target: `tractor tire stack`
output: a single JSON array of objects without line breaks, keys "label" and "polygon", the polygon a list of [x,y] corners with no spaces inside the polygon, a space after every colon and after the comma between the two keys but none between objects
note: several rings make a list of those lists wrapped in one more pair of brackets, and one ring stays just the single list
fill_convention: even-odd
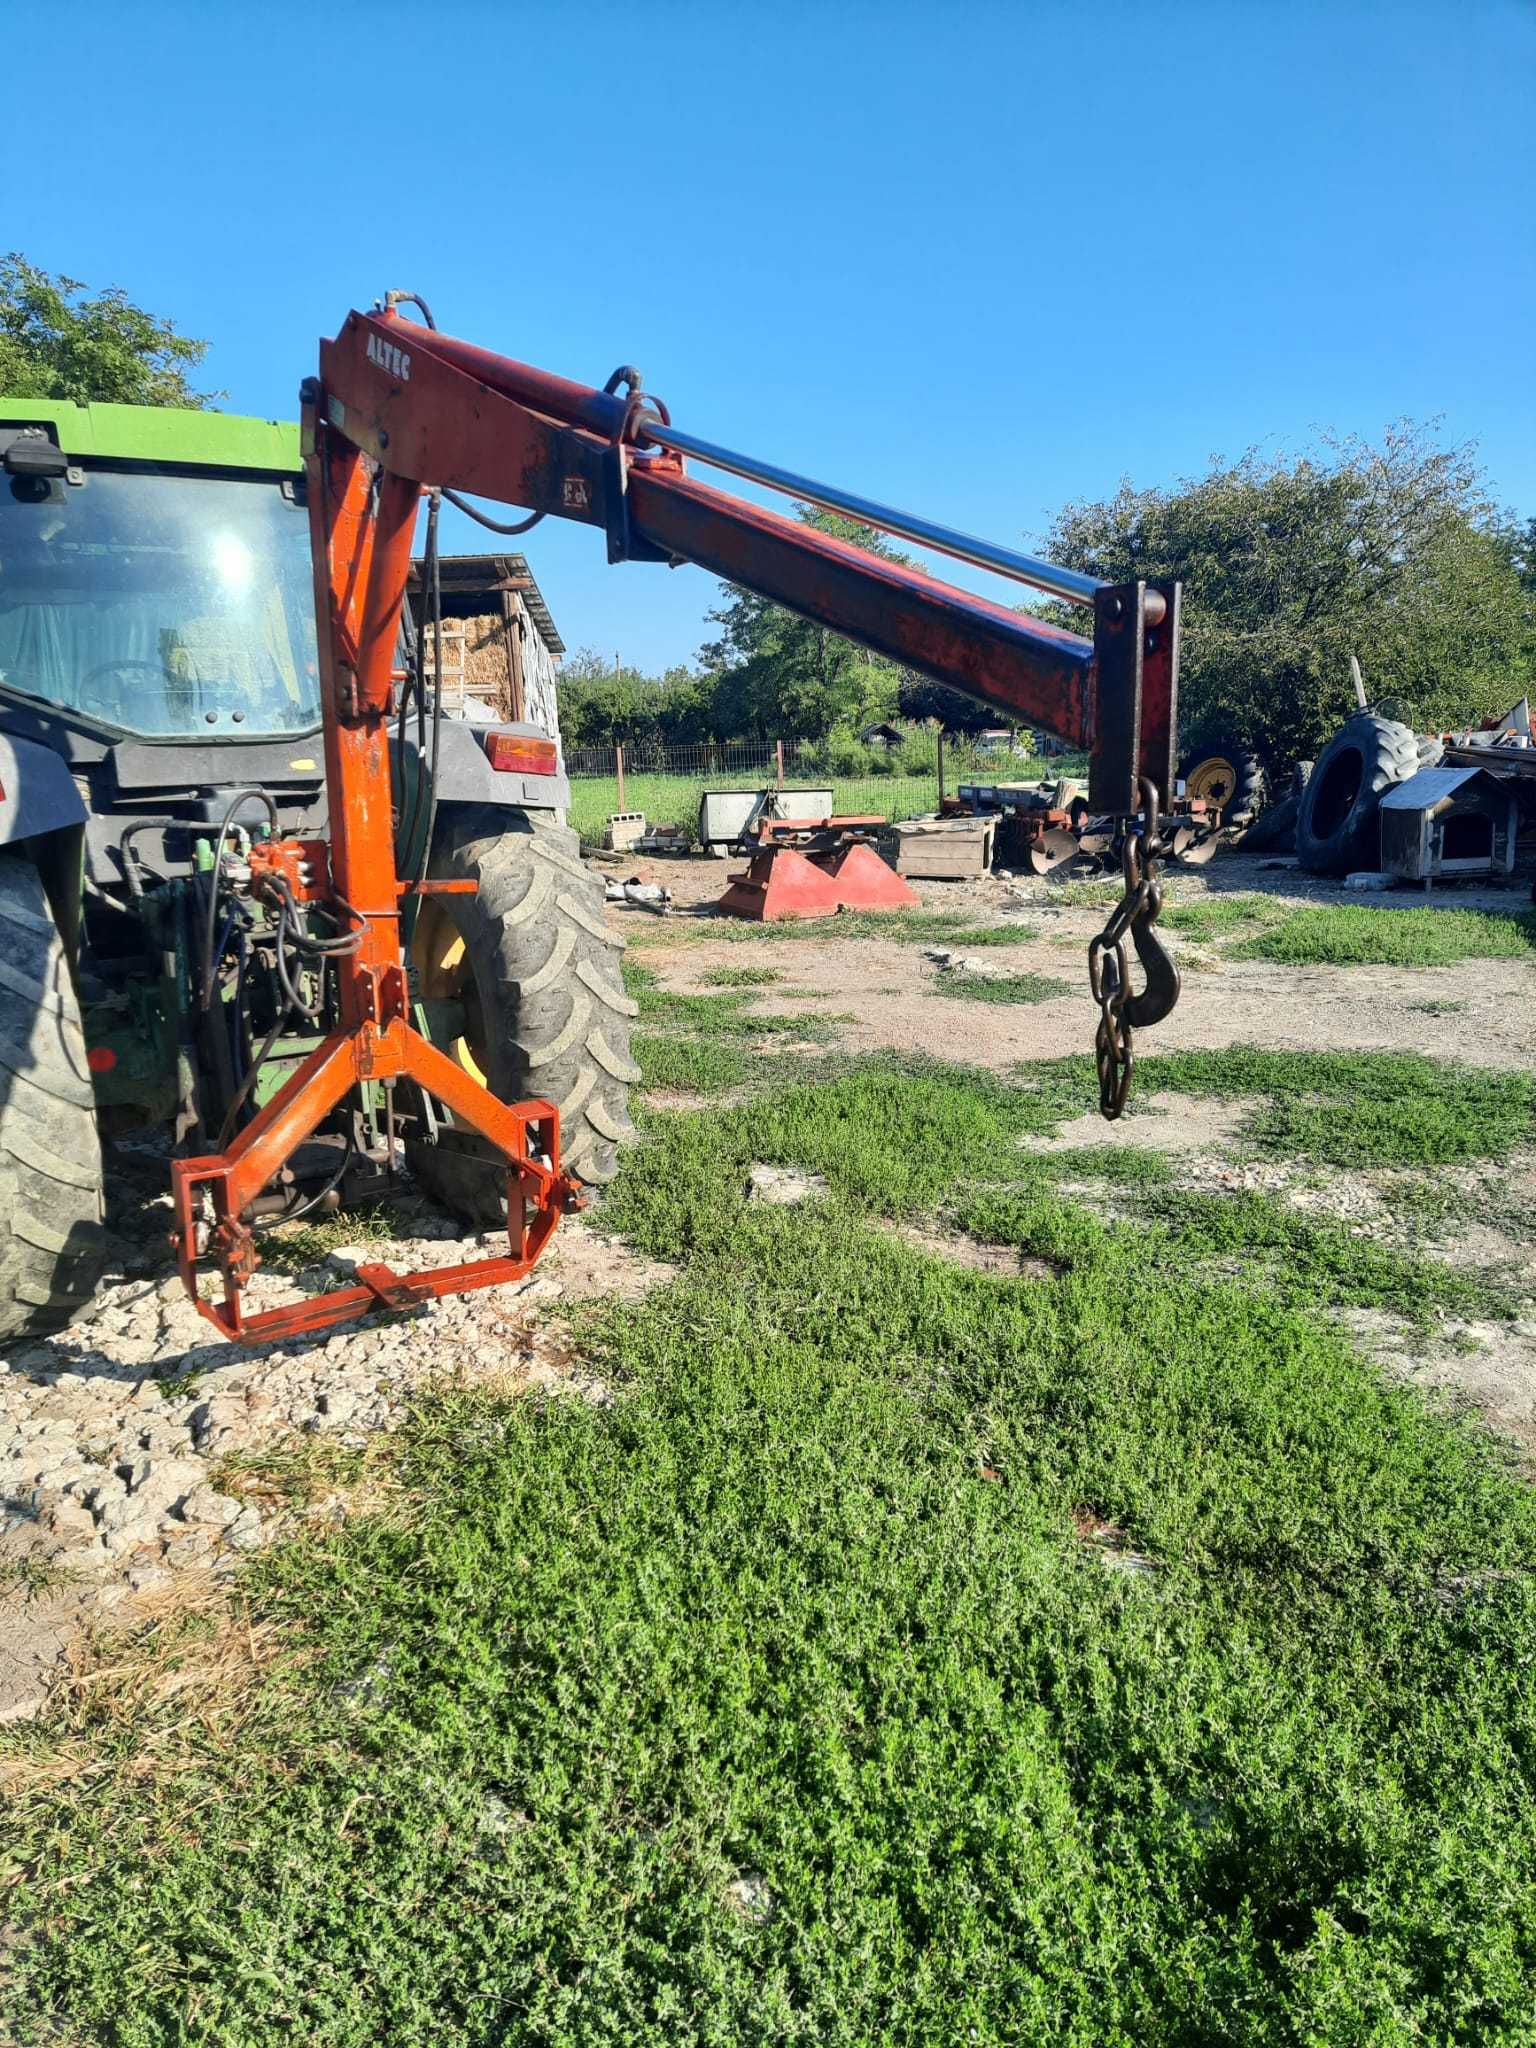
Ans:
[{"label": "tractor tire stack", "polygon": [[1376,868],[1379,862],[1379,808],[1384,792],[1430,764],[1421,757],[1421,742],[1408,725],[1364,710],[1349,718],[1319,756],[1299,804],[1295,844],[1301,866],[1316,873],[1339,874]]}]

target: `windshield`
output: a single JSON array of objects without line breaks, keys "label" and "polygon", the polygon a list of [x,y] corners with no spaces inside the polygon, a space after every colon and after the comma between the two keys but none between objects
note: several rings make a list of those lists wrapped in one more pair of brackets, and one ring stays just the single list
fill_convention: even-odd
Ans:
[{"label": "windshield", "polygon": [[320,721],[307,513],[274,481],[88,470],[81,485],[0,475],[0,685],[142,735],[231,736],[310,729]]}]

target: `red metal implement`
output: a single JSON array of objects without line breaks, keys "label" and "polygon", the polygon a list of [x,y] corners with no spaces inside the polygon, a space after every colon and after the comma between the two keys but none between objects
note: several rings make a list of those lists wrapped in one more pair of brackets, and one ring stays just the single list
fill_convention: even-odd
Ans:
[{"label": "red metal implement", "polygon": [[[173,1161],[174,1240],[181,1277],[204,1315],[227,1336],[248,1342],[311,1333],[379,1307],[405,1308],[442,1294],[519,1278],[534,1265],[563,1213],[581,1206],[575,1184],[560,1169],[559,1112],[544,1100],[505,1105],[413,1027],[401,941],[389,754],[395,647],[420,488],[415,480],[376,477],[358,448],[322,424],[313,400],[305,406],[304,433],[315,579],[331,845],[310,841],[269,841],[252,850],[259,885],[286,887],[303,900],[330,901],[341,929],[355,932],[356,950],[333,954],[339,1024],[222,1154]],[[508,1159],[508,1253],[407,1278],[378,1265],[359,1269],[360,1285],[249,1316],[241,1296],[258,1263],[249,1207],[287,1160],[357,1085],[413,1081]],[[223,1297],[215,1302],[199,1294],[199,1266],[210,1259],[223,1275]]]}]

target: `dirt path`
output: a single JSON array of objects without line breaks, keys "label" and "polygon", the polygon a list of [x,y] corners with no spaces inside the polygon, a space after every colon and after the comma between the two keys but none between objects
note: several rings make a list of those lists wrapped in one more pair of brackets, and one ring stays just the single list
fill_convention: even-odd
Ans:
[{"label": "dirt path", "polygon": [[[642,911],[613,911],[614,925],[643,943],[643,957],[672,989],[697,991],[712,968],[769,965],[779,970],[784,988],[810,991],[805,998],[764,990],[764,1003],[777,1010],[853,1011],[858,1022],[844,1027],[843,1043],[860,1052],[887,1046],[1006,1070],[1015,1062],[1089,1049],[1094,1019],[1086,986],[1086,947],[1105,919],[1103,907],[1063,901],[1062,890],[1034,881],[919,882],[924,909],[953,912],[978,925],[1017,922],[1035,933],[1015,946],[986,948],[987,966],[1063,980],[1071,992],[1030,1006],[952,999],[922,946],[838,937],[835,919],[825,921],[814,938],[711,937],[712,919],[694,914],[719,896],[728,868],[719,862],[653,860],[629,869],[674,890],[676,913],[665,924]],[[1252,1044],[1268,1049],[1406,1050],[1524,1071],[1536,1065],[1536,961],[1471,961],[1445,968],[1296,967],[1227,958],[1220,947],[1169,934],[1169,949],[1184,962],[1184,992],[1171,1020],[1142,1038],[1146,1052]],[[1251,891],[1270,895],[1279,911],[1346,900],[1339,886],[1263,869],[1258,862],[1219,857],[1210,870],[1179,875],[1169,889],[1173,903]],[[1523,891],[1466,890],[1436,901],[1509,913],[1525,907]],[[1423,900],[1403,892],[1371,899],[1398,907]]]},{"label": "dirt path", "polygon": [[[611,913],[667,988],[703,990],[713,968],[772,967],[780,981],[753,991],[766,1010],[853,1013],[839,1040],[850,1051],[893,1048],[1007,1071],[1017,1062],[1090,1050],[1094,1018],[1085,987],[1087,947],[1106,911],[1046,882],[998,879],[917,885],[925,910],[954,912],[974,926],[1017,923],[1034,935],[975,954],[988,968],[1063,979],[1072,992],[1029,1006],[945,996],[942,976],[922,945],[840,936],[832,919],[805,938],[725,936],[704,910],[725,886],[723,863],[654,861],[630,870],[674,890],[675,914],[665,923],[629,909]],[[1409,1051],[1527,1074],[1536,1066],[1536,961],[1470,961],[1442,968],[1294,967],[1231,958],[1220,942],[1196,942],[1173,932],[1169,948],[1184,961],[1184,992],[1171,1020],[1139,1037],[1143,1053],[1249,1044],[1272,1050]],[[1240,1135],[1250,1104],[1202,1102],[1168,1094],[1144,1102],[1152,1113],[1107,1126],[1092,1108],[1042,1149],[1117,1142],[1163,1150],[1190,1185],[1262,1188],[1335,1215],[1360,1235],[1394,1236],[1391,1202],[1367,1173],[1323,1175],[1243,1159]],[[1514,1323],[1446,1324],[1430,1339],[1384,1314],[1346,1318],[1357,1341],[1393,1372],[1440,1398],[1473,1405],[1536,1472],[1536,1309]],[[1173,879],[1168,900],[1185,905],[1246,891],[1270,896],[1277,912],[1350,900],[1340,886],[1223,854],[1209,869]],[[1490,1226],[1461,1224],[1434,1249],[1473,1270],[1530,1271],[1531,1245]],[[1524,889],[1465,889],[1432,900],[1457,907],[1519,913],[1528,901]],[[1506,1205],[1536,1210],[1536,1158],[1512,1160],[1501,1177]],[[1365,899],[1402,908],[1424,900],[1406,891]]]}]

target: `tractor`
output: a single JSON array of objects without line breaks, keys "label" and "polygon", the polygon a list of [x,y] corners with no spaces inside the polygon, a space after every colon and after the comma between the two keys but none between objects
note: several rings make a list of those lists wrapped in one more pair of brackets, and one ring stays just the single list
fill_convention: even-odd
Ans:
[{"label": "tractor", "polygon": [[[344,927],[269,859],[273,847],[328,839],[315,573],[297,426],[210,412],[0,398],[0,1340],[58,1329],[90,1300],[104,1253],[104,1149],[117,1135],[159,1126],[180,1154],[219,1150],[306,1062],[333,1022]],[[505,1102],[537,1093],[560,1109],[563,1168],[579,1182],[605,1182],[626,1134],[630,1013],[597,879],[581,865],[556,734],[529,722],[472,723],[444,716],[427,668],[435,579],[435,517],[429,514],[419,633],[407,629],[396,654],[399,706],[389,737],[394,844],[399,875],[460,879],[416,897],[402,915],[414,1026]],[[403,1157],[426,1188],[469,1223],[488,1226],[506,1213],[506,1184],[482,1139],[413,1091],[362,1085],[295,1151],[254,1206],[256,1229],[381,1189]]]},{"label": "tractor", "polygon": [[[1172,579],[1111,585],[829,486],[683,430],[628,364],[593,388],[442,333],[418,294],[393,290],[319,346],[319,374],[300,383],[300,429],[215,415],[17,400],[0,407],[0,1338],[59,1326],[88,1301],[102,1254],[103,1137],[150,1124],[169,1128],[176,1265],[200,1312],[233,1341],[309,1335],[348,1319],[522,1277],[559,1224],[615,1167],[632,1079],[618,951],[568,829],[558,735],[522,721],[487,728],[444,718],[439,508],[444,500],[504,536],[551,515],[600,530],[612,563],[694,564],[1090,752],[1089,807],[1113,824],[1126,892],[1089,952],[1101,1110],[1118,1117],[1132,1081],[1134,1033],[1169,1015],[1180,980],[1157,935],[1159,863],[1172,848],[1180,590]],[[503,1253],[410,1275],[362,1263],[353,1285],[251,1314],[245,1300],[262,1230],[391,1183],[401,1162],[468,1221],[506,1224]],[[1091,612],[1090,640],[701,482],[689,461],[838,512]],[[420,631],[405,604],[422,501],[427,504]],[[524,508],[515,524],[492,518],[473,498]]]}]

